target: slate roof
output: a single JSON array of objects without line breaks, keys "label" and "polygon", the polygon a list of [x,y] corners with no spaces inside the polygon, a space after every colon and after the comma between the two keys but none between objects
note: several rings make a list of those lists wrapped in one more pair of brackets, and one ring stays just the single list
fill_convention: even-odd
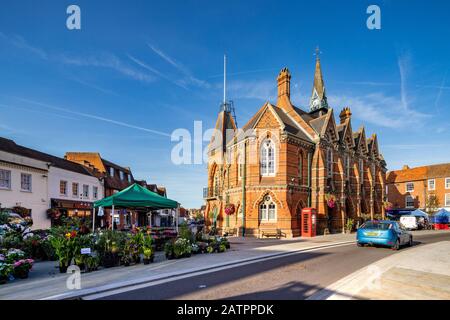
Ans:
[{"label": "slate roof", "polygon": [[93,174],[83,166],[77,163],[70,161],[51,155],[32,149],[22,146],[17,144],[12,140],[0,137],[0,150],[10,153],[29,158],[49,163],[52,166],[62,169],[89,176],[93,176]]}]

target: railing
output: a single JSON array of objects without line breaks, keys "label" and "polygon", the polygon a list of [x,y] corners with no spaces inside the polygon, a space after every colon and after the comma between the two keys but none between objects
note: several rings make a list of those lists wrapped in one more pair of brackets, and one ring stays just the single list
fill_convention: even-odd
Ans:
[{"label": "railing", "polygon": [[220,196],[221,192],[220,188],[209,188],[205,187],[207,188],[203,188],[203,198],[206,199],[217,198]]}]

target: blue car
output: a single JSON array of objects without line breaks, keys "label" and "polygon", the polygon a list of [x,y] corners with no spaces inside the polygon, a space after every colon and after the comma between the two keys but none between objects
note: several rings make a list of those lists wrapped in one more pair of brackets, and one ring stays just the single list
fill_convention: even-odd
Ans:
[{"label": "blue car", "polygon": [[371,220],[363,224],[357,231],[357,245],[361,247],[361,246],[366,245],[378,245],[390,247],[394,250],[398,250],[402,245],[412,246],[413,242],[413,238],[412,234],[401,228],[397,221],[377,221]]}]

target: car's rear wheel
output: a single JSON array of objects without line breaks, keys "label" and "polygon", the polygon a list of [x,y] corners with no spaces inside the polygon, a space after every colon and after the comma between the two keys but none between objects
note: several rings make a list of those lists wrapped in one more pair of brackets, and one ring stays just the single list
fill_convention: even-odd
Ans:
[{"label": "car's rear wheel", "polygon": [[400,242],[398,238],[395,243],[392,247],[393,248],[391,249],[396,251],[400,249]]},{"label": "car's rear wheel", "polygon": [[359,247],[363,247],[364,245],[361,243],[357,242],[357,246]]}]

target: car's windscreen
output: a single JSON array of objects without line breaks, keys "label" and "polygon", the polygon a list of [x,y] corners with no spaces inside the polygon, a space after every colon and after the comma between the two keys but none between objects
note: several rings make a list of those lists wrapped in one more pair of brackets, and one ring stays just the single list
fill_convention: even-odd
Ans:
[{"label": "car's windscreen", "polygon": [[391,228],[391,224],[389,223],[381,223],[369,222],[365,222],[367,223],[363,224],[361,228],[366,229],[374,229],[383,230],[387,230]]}]

